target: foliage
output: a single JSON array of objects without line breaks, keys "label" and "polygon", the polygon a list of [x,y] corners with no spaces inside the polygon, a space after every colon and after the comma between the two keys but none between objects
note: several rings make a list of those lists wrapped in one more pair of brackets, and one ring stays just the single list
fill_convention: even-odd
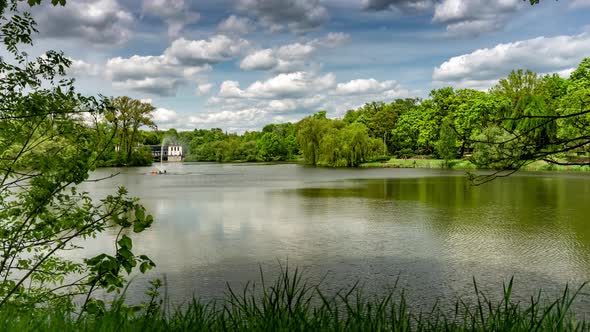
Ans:
[{"label": "foliage", "polygon": [[383,152],[383,143],[378,139],[373,139],[369,136],[367,127],[363,124],[357,121],[348,125],[344,121],[327,119],[323,113],[321,113],[306,118],[298,123],[297,140],[299,143],[305,162],[309,164],[337,167],[356,167],[373,156]]},{"label": "foliage", "polygon": [[[95,290],[120,291],[125,284],[124,273],[130,274],[138,264],[142,272],[155,265],[147,256],[132,253],[132,240],[126,234],[132,231],[138,233],[150,226],[153,219],[135,199],[128,197],[126,190],[120,187],[117,193],[98,200],[77,189],[77,185],[88,180],[89,172],[93,170],[110,147],[114,136],[101,130],[98,118],[112,116],[114,111],[109,100],[85,97],[75,92],[73,81],[63,77],[70,62],[62,53],[50,51],[35,59],[28,59],[25,53],[19,51],[19,44],[31,44],[35,23],[29,14],[17,11],[17,1],[0,3],[0,22],[4,45],[11,56],[0,58],[0,165],[0,253],[0,312],[12,308],[25,310],[41,306],[73,306],[73,297],[83,295],[82,310],[90,310],[93,304],[105,304],[92,298]],[[118,232],[112,254],[106,253],[81,261],[73,261],[63,258],[65,251],[79,248],[85,239],[97,236],[108,228]],[[28,1],[32,5],[41,1]]]},{"label": "foliage", "polygon": [[435,149],[439,157],[443,159],[447,163],[451,160],[456,158],[457,154],[457,136],[454,130],[447,124],[443,124],[440,130],[439,139],[436,143]]},{"label": "foliage", "polygon": [[148,166],[152,164],[153,162],[153,155],[151,150],[150,147],[143,146],[137,148],[133,150],[129,160],[129,165],[140,166]]},{"label": "foliage", "polygon": [[320,150],[322,137],[324,133],[330,125],[330,121],[326,117],[326,112],[320,112],[312,116],[307,117],[300,121],[297,126],[297,140],[304,159],[306,163],[316,166],[320,160]]},{"label": "foliage", "polygon": [[[341,167],[355,166],[381,155],[408,158],[416,156],[437,156],[447,160],[458,158],[469,158],[476,167],[499,170],[490,177],[517,170],[536,160],[540,160],[560,166],[582,166],[590,164],[590,158],[583,155],[590,152],[590,58],[584,59],[568,80],[555,75],[541,76],[531,71],[515,70],[487,92],[470,89],[455,89],[448,87],[432,90],[427,99],[397,99],[391,102],[369,102],[355,110],[348,110],[342,119],[328,119],[326,110],[307,117],[296,123],[269,124],[260,131],[249,131],[241,135],[224,133],[219,127],[210,130],[196,129],[191,132],[178,132],[173,129],[163,132],[140,132],[141,143],[149,144],[168,136],[173,136],[187,147],[188,153],[186,160],[227,162],[236,161],[287,161],[302,158],[306,164]],[[111,152],[109,165],[127,163],[126,159]]]},{"label": "foliage", "polygon": [[147,157],[146,150],[136,151],[141,144],[160,144],[161,140],[156,133],[141,132],[140,128],[148,126],[155,128],[152,112],[156,109],[151,104],[127,97],[117,97],[109,101],[112,111],[104,116],[99,127],[104,131],[105,135],[112,134],[114,138],[109,152],[102,161],[102,165],[107,166],[143,166],[151,164],[151,160]]},{"label": "foliage", "polygon": [[395,287],[378,296],[369,296],[357,285],[328,294],[322,290],[322,285],[317,285],[306,280],[298,269],[282,268],[280,276],[270,284],[266,284],[261,273],[261,284],[248,284],[242,289],[227,288],[226,296],[220,301],[213,303],[203,303],[195,299],[181,307],[169,309],[162,305],[163,301],[158,299],[158,283],[149,291],[150,301],[145,305],[138,307],[124,306],[121,298],[99,315],[87,315],[78,320],[72,317],[67,308],[55,307],[48,310],[34,310],[30,312],[6,311],[0,313],[0,323],[6,331],[52,330],[117,331],[590,331],[589,323],[581,317],[577,319],[574,307],[583,301],[585,285],[575,289],[565,288],[562,294],[553,300],[540,292],[531,297],[530,301],[520,302],[513,298],[513,279],[503,285],[500,297],[482,293],[474,279],[472,301],[462,298],[456,300],[451,310],[436,306],[425,312],[418,311],[408,303],[404,291]]},{"label": "foliage", "polygon": [[398,99],[388,104],[381,102],[372,102],[366,104],[357,110],[349,110],[342,120],[349,125],[356,122],[364,124],[368,129],[369,136],[373,138],[378,138],[384,141],[388,148],[386,152],[395,152],[395,144],[391,132],[395,129],[401,115],[417,107],[419,99]]},{"label": "foliage", "polygon": [[493,97],[502,100],[507,100],[491,118],[490,130],[484,131],[474,142],[480,150],[479,157],[474,159],[475,164],[496,167],[500,172],[473,178],[478,182],[486,182],[498,176],[506,176],[536,160],[542,160],[552,164],[565,166],[590,165],[590,159],[571,160],[572,156],[585,150],[590,146],[590,128],[589,124],[590,104],[590,90],[586,88],[588,59],[584,59],[568,80],[562,79],[555,75],[541,77],[531,72],[514,71],[507,78],[500,81],[490,92]]}]

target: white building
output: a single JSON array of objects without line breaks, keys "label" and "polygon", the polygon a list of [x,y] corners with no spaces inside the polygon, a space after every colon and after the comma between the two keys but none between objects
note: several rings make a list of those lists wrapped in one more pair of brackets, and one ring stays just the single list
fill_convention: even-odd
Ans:
[{"label": "white building", "polygon": [[170,162],[178,162],[182,161],[183,153],[182,146],[178,145],[170,145],[166,147],[168,148],[167,159]]}]

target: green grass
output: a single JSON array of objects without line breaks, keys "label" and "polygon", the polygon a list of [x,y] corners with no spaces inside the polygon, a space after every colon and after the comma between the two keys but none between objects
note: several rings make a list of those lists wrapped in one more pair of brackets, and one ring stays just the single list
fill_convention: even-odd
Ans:
[{"label": "green grass", "polygon": [[[460,159],[448,161],[446,164],[444,160],[436,159],[397,159],[393,158],[386,162],[376,162],[364,163],[359,167],[370,168],[412,168],[435,169],[475,170],[477,167],[469,161]],[[590,166],[564,166],[552,164],[542,161],[535,161],[521,168],[524,171],[550,171],[573,172],[586,172],[590,171]]]},{"label": "green grass", "polygon": [[99,317],[87,315],[78,320],[76,315],[71,312],[57,308],[46,310],[0,310],[0,330],[5,331],[590,331],[588,322],[576,319],[571,307],[582,294],[583,286],[573,291],[566,287],[562,295],[553,301],[542,300],[541,291],[527,303],[514,302],[512,298],[512,280],[504,287],[503,298],[494,303],[481,293],[474,281],[475,302],[470,305],[458,299],[451,314],[445,314],[437,308],[425,313],[415,312],[408,306],[402,291],[392,291],[378,298],[365,296],[357,286],[329,297],[301,277],[300,271],[286,268],[281,276],[270,285],[264,284],[264,278],[260,289],[251,284],[238,291],[229,288],[223,301],[216,303],[204,304],[196,300],[182,307],[172,310],[166,305],[151,306],[153,310],[144,310],[135,315],[120,301]]},{"label": "green grass", "polygon": [[453,160],[446,162],[444,160],[436,159],[395,159],[393,158],[388,161],[383,163],[379,162],[366,163],[361,165],[361,167],[374,168],[414,168],[437,169],[447,168],[447,169],[470,170],[476,169],[475,165],[467,160]]}]

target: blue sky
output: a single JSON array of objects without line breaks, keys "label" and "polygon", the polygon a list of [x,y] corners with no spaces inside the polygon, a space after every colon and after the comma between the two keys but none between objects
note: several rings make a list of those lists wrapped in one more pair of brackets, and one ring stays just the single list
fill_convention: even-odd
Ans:
[{"label": "blue sky", "polygon": [[590,56],[590,0],[542,0],[540,5],[533,7],[521,0],[208,0],[70,0],[65,8],[52,8],[47,4],[32,11],[41,31],[33,50],[62,49],[74,62],[69,74],[76,77],[79,89],[84,93],[114,96],[126,95],[151,101],[157,108],[155,119],[159,127],[184,129],[220,127],[231,132],[258,129],[270,122],[296,121],[319,110],[327,110],[331,117],[342,116],[347,110],[375,100],[390,101],[396,98],[425,97],[431,89],[448,85],[458,88],[487,89],[512,69],[521,68],[567,76],[584,57]]}]

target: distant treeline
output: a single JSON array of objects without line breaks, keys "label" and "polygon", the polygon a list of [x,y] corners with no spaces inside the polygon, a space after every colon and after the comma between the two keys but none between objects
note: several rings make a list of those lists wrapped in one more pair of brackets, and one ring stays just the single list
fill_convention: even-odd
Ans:
[{"label": "distant treeline", "polygon": [[[500,81],[487,92],[470,89],[455,89],[448,87],[432,90],[427,99],[412,98],[395,100],[391,103],[371,102],[355,110],[348,110],[342,119],[328,119],[324,110],[309,116],[296,123],[269,124],[260,131],[248,131],[241,135],[224,133],[220,128],[179,132],[173,129],[166,131],[141,131],[141,144],[159,144],[166,135],[186,146],[186,161],[284,161],[302,159],[308,164],[330,166],[355,166],[368,161],[394,157],[407,158],[419,155],[447,160],[470,157],[471,161],[478,166],[496,168],[518,168],[522,161],[542,159],[557,163],[577,163],[571,160],[573,151],[579,153],[588,149],[590,121],[588,106],[590,102],[590,59],[585,59],[568,80],[555,75],[540,75],[530,71],[516,70]],[[127,156],[132,157],[134,151],[127,149]]]}]

